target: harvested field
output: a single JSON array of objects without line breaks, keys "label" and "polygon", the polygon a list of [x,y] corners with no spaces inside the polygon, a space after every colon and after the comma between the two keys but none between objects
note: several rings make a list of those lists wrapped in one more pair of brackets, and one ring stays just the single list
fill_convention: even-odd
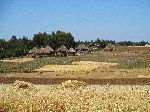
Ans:
[{"label": "harvested field", "polygon": [[39,69],[34,70],[40,72],[62,72],[60,73],[65,72],[77,72],[79,73],[84,72],[88,72],[92,71],[101,67],[108,67],[117,65],[117,63],[110,63],[102,62],[86,61],[80,61],[78,62],[72,62],[72,65],[47,65]]},{"label": "harvested field", "polygon": [[32,83],[22,81],[16,80],[13,85],[13,89],[19,90],[20,89],[32,89],[30,90],[37,89],[32,85],[34,84],[30,84]]},{"label": "harvested field", "polygon": [[9,60],[10,59],[4,60],[0,60],[0,61],[5,62],[10,62],[19,63],[32,61],[35,59],[33,58],[17,58],[19,59],[15,59]]},{"label": "harvested field", "polygon": [[149,52],[150,51],[150,47],[140,46],[116,46],[116,51],[123,52],[127,51],[138,52],[144,51]]},{"label": "harvested field", "polygon": [[63,112],[68,111],[72,112],[77,111],[83,112],[84,111],[93,112],[97,111],[104,112],[117,112],[121,111],[126,112],[149,112],[150,110],[150,86],[148,85],[141,86],[137,85],[132,86],[128,85],[122,86],[124,85],[101,85],[103,86],[97,85],[89,85],[85,88],[78,89],[74,90],[67,88],[69,89],[63,89],[58,85],[35,85],[38,90],[38,91],[27,90],[13,91],[12,89],[12,85],[1,85],[0,88],[0,107],[1,111],[10,111],[14,110],[16,112],[23,112],[28,111],[32,112],[43,111],[49,112],[47,111]]}]

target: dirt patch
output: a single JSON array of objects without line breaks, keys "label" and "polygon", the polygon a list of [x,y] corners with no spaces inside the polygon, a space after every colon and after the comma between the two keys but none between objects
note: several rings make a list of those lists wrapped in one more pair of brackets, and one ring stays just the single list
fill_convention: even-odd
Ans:
[{"label": "dirt patch", "polygon": [[0,83],[7,84],[13,84],[14,82],[14,81],[18,80],[28,82],[30,82],[34,84],[60,84],[65,81],[68,80],[76,80],[83,81],[90,85],[93,84],[91,85],[100,84],[116,84],[120,85],[133,84],[133,85],[140,84],[150,84],[150,78],[100,78],[94,79],[78,78],[31,78],[15,77],[0,77]]}]

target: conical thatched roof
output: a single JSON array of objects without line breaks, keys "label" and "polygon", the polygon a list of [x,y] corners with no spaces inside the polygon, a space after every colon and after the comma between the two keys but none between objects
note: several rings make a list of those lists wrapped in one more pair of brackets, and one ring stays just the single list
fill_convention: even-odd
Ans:
[{"label": "conical thatched roof", "polygon": [[29,52],[29,54],[32,54],[37,52],[37,48],[35,47],[33,47]]},{"label": "conical thatched roof", "polygon": [[115,46],[111,43],[110,43],[103,49],[107,50],[111,50],[109,51],[116,50]]},{"label": "conical thatched roof", "polygon": [[54,51],[51,47],[47,45],[44,50],[44,53],[47,53],[54,52]]},{"label": "conical thatched roof", "polygon": [[87,46],[89,47],[94,45],[94,42],[92,42]]},{"label": "conical thatched roof", "polygon": [[36,53],[39,54],[44,53],[44,48],[43,47],[41,48],[36,50]]},{"label": "conical thatched roof", "polygon": [[77,52],[72,48],[71,47],[68,51],[68,52],[73,53]]},{"label": "conical thatched roof", "polygon": [[75,49],[78,50],[88,50],[88,47],[83,44],[81,44]]},{"label": "conical thatched roof", "polygon": [[63,44],[61,47],[57,49],[57,52],[67,52],[68,50]]}]

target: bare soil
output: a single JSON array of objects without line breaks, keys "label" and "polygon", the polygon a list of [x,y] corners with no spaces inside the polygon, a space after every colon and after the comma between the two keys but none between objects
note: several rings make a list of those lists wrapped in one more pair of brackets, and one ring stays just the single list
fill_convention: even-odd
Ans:
[{"label": "bare soil", "polygon": [[34,84],[61,84],[61,82],[68,80],[80,80],[86,82],[89,86],[90,84],[94,85],[97,84],[95,85],[100,84],[111,84],[124,85],[128,85],[130,84],[135,85],[139,84],[137,85],[142,84],[150,84],[150,78],[100,78],[96,79],[76,78],[31,78],[15,77],[0,77],[0,83],[7,84],[12,84],[17,80],[23,81],[30,82]]}]

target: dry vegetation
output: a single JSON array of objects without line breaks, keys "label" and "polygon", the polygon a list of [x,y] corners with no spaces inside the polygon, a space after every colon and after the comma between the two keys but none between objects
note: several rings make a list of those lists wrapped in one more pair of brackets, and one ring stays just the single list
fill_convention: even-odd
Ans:
[{"label": "dry vegetation", "polygon": [[[21,81],[15,81],[14,84],[8,85],[0,85],[0,112],[50,112],[54,111],[56,112],[75,111],[83,112],[87,111],[92,112],[127,112],[146,112],[150,111],[150,85],[93,85],[87,85],[87,83],[80,80],[87,79],[91,80],[95,79],[112,78],[125,78],[137,78],[137,79],[141,77],[148,78],[150,77],[150,63],[149,59],[150,54],[141,52],[140,53],[124,52],[95,52],[94,54],[86,53],[80,56],[76,57],[68,57],[56,58],[52,57],[38,58],[34,59],[30,58],[26,59],[26,58],[21,59],[7,60],[0,61],[0,72],[5,74],[0,75],[7,78],[20,77],[24,79],[25,77],[31,79],[38,78],[41,83],[43,78],[49,79],[48,78],[79,78],[79,80],[68,80],[63,82],[59,85],[33,85],[32,83]],[[16,72],[13,74],[6,74],[10,71],[11,72]],[[32,71],[45,72],[41,74]],[[23,73],[25,72],[33,72],[31,73]]]},{"label": "dry vegetation", "polygon": [[86,83],[82,81],[74,80],[68,80],[63,82],[62,81],[62,85],[61,83],[62,88],[71,88],[76,89],[80,87],[85,87],[86,85]]},{"label": "dry vegetation", "polygon": [[75,111],[86,112],[84,111],[95,112],[146,112],[150,111],[150,87],[149,85],[145,85],[141,86],[137,85],[132,86],[128,85],[125,86],[121,85],[93,85],[89,86],[89,85],[85,88],[72,89],[68,88],[62,88],[62,85],[33,85],[39,90],[35,91],[30,89],[19,89],[19,91],[13,91],[13,86],[11,85],[1,85],[0,88],[0,106],[1,111],[8,112],[48,112],[52,111],[59,112],[69,111],[71,112]]},{"label": "dry vegetation", "polygon": [[[34,60],[30,61],[25,61],[27,62],[20,61],[18,64],[18,62],[10,62],[14,60],[4,61],[0,60],[0,73],[6,73],[4,74],[11,73],[32,73],[37,69],[39,69],[47,65],[69,65],[73,62],[86,61],[103,62],[114,63],[118,63],[117,67],[115,68],[124,69],[138,69],[149,68],[150,66],[150,53],[145,51],[136,52],[117,52],[119,51],[113,52],[106,52],[99,51],[92,53],[83,53],[83,54],[79,56],[67,57],[51,57],[35,58]],[[22,63],[20,63],[20,62],[24,62]]]},{"label": "dry vegetation", "polygon": [[33,89],[37,90],[36,89],[33,85],[32,83],[22,81],[16,80],[13,85],[13,89],[15,90],[24,89],[28,89],[35,90]]},{"label": "dry vegetation", "polygon": [[81,61],[77,62],[72,62],[72,64],[68,65],[47,65],[41,68],[35,70],[35,71],[42,72],[62,72],[60,73],[67,72],[77,72],[79,73],[84,72],[88,72],[92,71],[101,67],[108,67],[117,65],[117,63],[110,63],[102,62],[86,61]]},{"label": "dry vegetation", "polygon": [[10,62],[19,63],[32,61],[35,59],[33,58],[17,58],[19,59],[14,59],[10,60],[10,59],[1,60],[1,61],[6,62]]}]

